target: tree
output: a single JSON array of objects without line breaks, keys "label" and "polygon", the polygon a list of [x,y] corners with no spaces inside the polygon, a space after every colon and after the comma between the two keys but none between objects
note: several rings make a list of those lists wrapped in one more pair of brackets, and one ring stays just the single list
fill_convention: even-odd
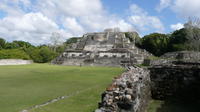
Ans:
[{"label": "tree", "polygon": [[133,42],[137,45],[135,46],[139,46],[140,48],[141,44],[141,39],[138,34],[137,32],[125,32],[126,39],[127,38],[129,38],[130,42]]},{"label": "tree", "polygon": [[200,19],[198,18],[189,18],[188,22],[184,24],[184,28],[181,29],[173,32],[170,38],[170,51],[181,51],[185,50],[200,51]]},{"label": "tree", "polygon": [[14,41],[10,43],[8,42],[6,43],[4,48],[7,49],[11,49],[24,48],[35,47],[33,45],[28,42],[22,41]]},{"label": "tree", "polygon": [[42,47],[40,50],[39,54],[42,58],[42,61],[43,63],[48,62],[55,58],[57,54],[49,49],[48,47]]},{"label": "tree", "polygon": [[13,43],[11,42],[12,43],[7,42],[5,46],[5,49],[15,49],[20,47],[15,43]]},{"label": "tree", "polygon": [[37,63],[42,63],[43,61],[42,56],[40,56],[40,50],[37,46],[37,48],[29,48],[27,51],[27,52],[32,60]]},{"label": "tree", "polygon": [[6,44],[6,41],[2,38],[0,38],[0,49],[4,49]]},{"label": "tree", "polygon": [[187,42],[187,49],[189,50],[200,51],[200,19],[198,18],[189,18],[189,21],[184,25],[186,34],[185,37],[185,39],[186,37],[188,41]]},{"label": "tree", "polygon": [[40,63],[45,63],[50,61],[56,57],[57,55],[57,53],[53,52],[48,46],[44,45],[40,46],[39,46],[35,48],[31,47],[33,48],[29,48],[28,47],[27,52],[32,60],[35,62]]},{"label": "tree", "polygon": [[142,39],[142,43],[141,47],[152,53],[157,56],[159,56],[167,52],[168,51],[168,47],[169,39],[168,35],[157,33],[152,33],[152,34],[144,36]]},{"label": "tree", "polygon": [[69,38],[65,43],[67,45],[71,45],[69,44],[75,43],[81,38],[79,37],[71,37],[73,38]]},{"label": "tree", "polygon": [[189,17],[188,22],[184,24],[184,28],[189,29],[187,28],[192,28],[197,27],[195,28],[200,28],[200,18],[194,17]]},{"label": "tree", "polygon": [[32,47],[34,46],[29,43],[30,42],[20,41],[14,41],[11,43],[15,44],[18,48],[25,48]]},{"label": "tree", "polygon": [[50,38],[51,44],[51,46],[54,52],[56,52],[56,48],[63,43],[62,37],[60,33],[56,32],[53,32]]}]

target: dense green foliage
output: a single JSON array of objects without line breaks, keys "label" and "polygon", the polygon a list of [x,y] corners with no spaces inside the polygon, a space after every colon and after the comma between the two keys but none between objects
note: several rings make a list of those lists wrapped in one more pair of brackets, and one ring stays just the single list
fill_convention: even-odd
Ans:
[{"label": "dense green foliage", "polygon": [[141,39],[141,43],[138,47],[144,48],[145,49],[150,52],[156,56],[160,56],[167,52],[182,51],[186,50],[189,51],[200,51],[200,28],[195,27],[191,27],[189,28],[185,28],[172,32],[172,34],[167,34],[153,33],[149,35],[147,35],[142,38]]},{"label": "dense green foliage", "polygon": [[170,49],[173,51],[187,50],[200,51],[200,29],[198,28],[192,27],[194,28],[185,28],[178,30],[173,33],[172,33],[170,41],[171,45],[170,43]]},{"label": "dense green foliage", "polygon": [[32,106],[46,102],[50,100],[65,95],[70,97],[59,101],[36,110],[32,110],[29,112],[91,112],[97,107],[100,100],[100,95],[105,89],[112,81],[113,77],[117,76],[123,72],[123,68],[105,67],[83,67],[63,66],[59,66],[44,64],[34,64],[30,65],[23,66],[25,65],[11,66],[0,66],[0,89],[1,87],[0,96],[0,108],[1,112],[19,112]]},{"label": "dense green foliage", "polygon": [[41,63],[49,62],[50,61],[56,57],[57,55],[57,53],[51,50],[49,47],[45,46],[42,46],[34,48],[33,47],[26,49],[27,54],[29,54],[29,56],[30,56],[33,61],[34,59],[34,62]]},{"label": "dense green foliage", "polygon": [[42,45],[38,46],[35,46],[27,42],[23,41],[19,41],[7,42],[2,38],[0,38],[0,59],[24,59],[28,60],[30,59],[34,61],[34,62],[41,63],[45,63],[50,61],[56,57],[59,53],[64,51],[64,47],[62,50],[62,46],[58,46],[57,49],[59,50],[53,51],[51,47],[51,46]]},{"label": "dense green foliage", "polygon": [[49,46],[45,45],[35,46],[29,43],[30,42],[20,41],[7,42],[2,38],[0,38],[0,59],[12,59],[10,58],[17,59],[30,59],[34,61],[34,62],[41,63],[45,63],[50,61],[60,54],[61,53],[67,48],[67,46],[71,45],[72,43],[76,43],[79,38],[78,37],[74,37],[67,40],[67,41],[60,45],[52,46],[54,45]]},{"label": "dense green foliage", "polygon": [[142,39],[141,45],[142,47],[143,48],[157,56],[159,56],[167,52],[168,51],[169,37],[167,35],[163,34],[156,33],[152,33],[152,34],[144,36]]},{"label": "dense green foliage", "polygon": [[186,50],[187,48],[186,44],[188,41],[187,37],[186,39],[187,34],[186,29],[182,29],[178,30],[172,33],[170,40],[170,44],[169,47],[171,51],[177,51]]}]

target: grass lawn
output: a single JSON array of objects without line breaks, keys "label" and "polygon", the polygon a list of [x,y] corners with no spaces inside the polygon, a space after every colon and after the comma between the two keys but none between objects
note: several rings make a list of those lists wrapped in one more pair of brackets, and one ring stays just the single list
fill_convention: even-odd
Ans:
[{"label": "grass lawn", "polygon": [[0,66],[0,112],[19,112],[19,111],[38,104],[41,104],[49,100],[65,95],[71,95],[67,98],[46,106],[35,110],[30,110],[33,112],[90,112],[94,110],[97,106],[98,102],[100,99],[100,95],[111,82],[113,77],[118,75],[122,73],[123,69],[119,68],[107,67],[83,67],[63,66],[59,66],[44,64],[34,64],[30,65],[8,66]]}]

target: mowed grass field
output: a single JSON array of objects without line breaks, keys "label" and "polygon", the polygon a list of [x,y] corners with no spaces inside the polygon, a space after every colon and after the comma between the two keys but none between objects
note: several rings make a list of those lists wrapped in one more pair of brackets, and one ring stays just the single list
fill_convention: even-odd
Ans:
[{"label": "mowed grass field", "polygon": [[112,81],[113,77],[114,77],[120,74],[124,71],[122,68],[106,67],[82,67],[64,66],[60,66],[44,64],[33,64],[29,65],[5,66],[0,66],[0,112],[18,112],[22,110],[38,104],[41,104],[50,100],[56,98],[60,96],[70,96],[67,98],[59,101],[48,105],[38,109],[32,109],[31,112],[92,112],[96,108],[101,97],[101,94],[105,89]]}]

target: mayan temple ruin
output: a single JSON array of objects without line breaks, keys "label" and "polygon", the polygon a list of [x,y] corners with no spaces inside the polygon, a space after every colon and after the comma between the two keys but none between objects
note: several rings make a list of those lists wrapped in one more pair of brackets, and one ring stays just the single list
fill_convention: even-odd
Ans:
[{"label": "mayan temple ruin", "polygon": [[[62,54],[52,61],[53,64],[66,65],[73,65],[80,66],[84,65],[93,66],[126,66],[135,64],[139,64],[143,63],[144,58],[150,55],[149,54],[149,53],[144,50],[140,49],[135,46],[135,42],[133,38],[132,42],[125,34],[125,32],[121,32],[118,28],[113,28],[115,29],[107,29],[103,31],[105,32],[89,33],[85,34],[78,42],[74,44],[69,48],[65,50]],[[137,32],[127,32],[133,37],[137,35],[138,36]]]}]

